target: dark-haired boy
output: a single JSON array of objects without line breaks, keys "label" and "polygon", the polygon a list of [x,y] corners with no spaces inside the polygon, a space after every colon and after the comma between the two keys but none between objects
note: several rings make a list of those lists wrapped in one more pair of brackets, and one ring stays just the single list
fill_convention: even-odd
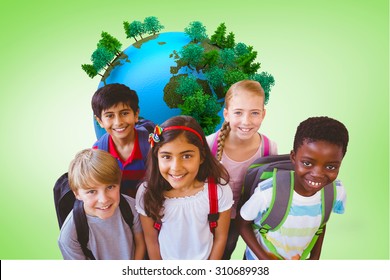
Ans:
[{"label": "dark-haired boy", "polygon": [[[252,223],[261,228],[261,220],[272,203],[273,191],[273,177],[260,183],[248,201],[242,206],[238,221],[240,233],[247,245],[245,259],[300,259],[303,253],[313,239],[322,222],[322,203],[321,190],[327,185],[335,182],[336,190],[332,211],[340,214],[344,213],[346,197],[345,189],[337,178],[341,164],[347,150],[349,138],[347,129],[341,122],[327,117],[312,117],[302,122],[298,127],[295,136],[293,149],[290,154],[294,169],[293,183],[294,191],[291,205],[287,208],[288,215],[279,228],[262,234],[252,228]],[[310,251],[309,259],[319,259],[325,233],[325,227]]]},{"label": "dark-haired boy", "polygon": [[[145,163],[148,152],[150,148],[148,141],[149,132],[143,127],[135,125],[139,120],[139,100],[136,92],[125,85],[121,84],[107,84],[96,91],[92,98],[92,107],[95,118],[101,127],[105,129],[107,133],[97,140],[93,146],[94,149],[101,149],[107,151],[116,158],[119,166],[122,171],[121,192],[134,198],[138,184],[142,181],[145,173]],[[155,125],[149,121],[152,128]]]}]

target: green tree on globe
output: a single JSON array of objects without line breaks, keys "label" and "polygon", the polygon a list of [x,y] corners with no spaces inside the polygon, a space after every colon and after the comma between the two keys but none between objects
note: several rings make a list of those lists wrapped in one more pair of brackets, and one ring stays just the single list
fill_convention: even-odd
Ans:
[{"label": "green tree on globe", "polygon": [[[102,32],[96,49],[91,56],[91,64],[81,64],[82,68],[90,78],[102,76],[98,88],[111,83],[122,83],[136,91],[139,96],[141,109],[140,116],[149,119],[158,124],[175,115],[182,114],[193,116],[203,128],[206,135],[213,133],[221,124],[222,116],[222,108],[226,92],[233,83],[245,79],[257,80],[265,90],[265,103],[268,103],[270,91],[275,82],[274,77],[266,72],[257,73],[260,68],[260,63],[256,62],[257,54],[250,45],[241,42],[235,43],[235,34],[227,31],[226,24],[221,22],[209,40],[206,28],[200,21],[192,21],[184,28],[184,32],[168,32],[160,33],[164,28],[156,17],[151,16],[145,18],[143,22],[135,20],[131,22],[124,21],[123,26],[127,38],[132,38],[136,41],[122,52],[122,44],[113,36],[106,32]],[[100,131],[95,122],[95,130],[98,138],[106,131]]]}]

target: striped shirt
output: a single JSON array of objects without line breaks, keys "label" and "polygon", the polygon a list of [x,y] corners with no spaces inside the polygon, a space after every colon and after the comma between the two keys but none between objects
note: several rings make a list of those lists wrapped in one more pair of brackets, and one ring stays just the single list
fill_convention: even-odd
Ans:
[{"label": "striped shirt", "polygon": [[[310,197],[304,197],[294,192],[290,209],[286,221],[275,231],[270,231],[266,234],[266,238],[274,245],[278,253],[286,259],[290,259],[297,254],[301,255],[305,249],[310,243],[321,224],[322,215],[321,200],[321,192],[318,192],[314,195]],[[260,222],[262,217],[267,211],[272,200],[273,177],[260,183],[248,201],[241,208],[240,213],[243,219],[249,221],[253,220],[255,224],[261,226]],[[336,200],[333,206],[332,212],[340,214],[344,213],[346,198],[346,193],[341,181],[336,180]],[[262,235],[256,230],[254,230],[258,242],[268,251],[270,251],[264,243]],[[248,246],[245,253],[247,259],[258,259]]]}]

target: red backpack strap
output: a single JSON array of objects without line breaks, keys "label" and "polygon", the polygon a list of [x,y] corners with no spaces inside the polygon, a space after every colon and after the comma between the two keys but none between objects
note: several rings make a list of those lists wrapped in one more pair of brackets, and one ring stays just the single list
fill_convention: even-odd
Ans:
[{"label": "red backpack strap", "polygon": [[263,156],[269,156],[270,152],[270,145],[268,137],[267,137],[263,134],[261,134],[263,143]]},{"label": "red backpack strap", "polygon": [[208,215],[209,224],[210,228],[210,231],[214,234],[215,229],[217,226],[217,222],[219,218],[218,205],[217,185],[216,184],[214,178],[208,178],[208,187],[209,201],[210,211]]},{"label": "red backpack strap", "polygon": [[219,132],[219,129],[216,133],[215,137],[214,138],[212,147],[211,151],[213,156],[215,156],[217,151],[218,143],[218,138],[220,130]]}]

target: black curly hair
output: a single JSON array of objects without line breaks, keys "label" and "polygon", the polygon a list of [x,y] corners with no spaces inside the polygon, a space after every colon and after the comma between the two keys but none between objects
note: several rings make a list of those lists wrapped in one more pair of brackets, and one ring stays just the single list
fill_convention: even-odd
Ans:
[{"label": "black curly hair", "polygon": [[336,144],[342,148],[343,156],[345,156],[347,149],[349,138],[348,131],[344,124],[339,121],[325,116],[319,117],[311,117],[300,123],[296,131],[293,148],[296,154],[298,148],[306,141],[310,142],[321,141],[326,141],[330,143]]}]

